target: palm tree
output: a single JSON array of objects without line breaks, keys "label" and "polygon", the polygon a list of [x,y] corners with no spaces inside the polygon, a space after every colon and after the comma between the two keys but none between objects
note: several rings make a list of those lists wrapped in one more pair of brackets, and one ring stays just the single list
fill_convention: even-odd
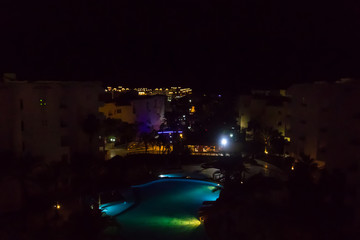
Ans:
[{"label": "palm tree", "polygon": [[100,123],[98,119],[95,115],[96,114],[88,114],[86,118],[83,120],[82,125],[83,131],[88,135],[89,141],[89,148],[90,152],[91,152],[93,140],[96,135],[97,132],[98,134],[100,127]]}]

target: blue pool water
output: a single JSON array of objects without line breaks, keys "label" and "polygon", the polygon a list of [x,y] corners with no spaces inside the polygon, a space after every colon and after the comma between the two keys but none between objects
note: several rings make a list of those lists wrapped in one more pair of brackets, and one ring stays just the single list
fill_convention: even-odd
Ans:
[{"label": "blue pool water", "polygon": [[133,192],[135,197],[133,202],[118,202],[102,205],[101,208],[103,212],[114,217],[119,224],[121,229],[115,234],[120,235],[121,239],[207,239],[203,225],[197,218],[197,212],[204,201],[215,201],[219,196],[219,191],[212,191],[219,185],[211,182],[189,179],[161,179],[144,184],[132,187]]}]

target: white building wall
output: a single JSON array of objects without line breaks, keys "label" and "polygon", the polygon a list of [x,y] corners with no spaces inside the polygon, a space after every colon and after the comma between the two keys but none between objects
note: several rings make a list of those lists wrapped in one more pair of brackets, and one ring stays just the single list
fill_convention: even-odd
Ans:
[{"label": "white building wall", "polygon": [[[99,104],[98,97],[102,89],[98,83],[76,82],[10,82],[8,83],[0,83],[0,91],[2,106],[0,114],[0,131],[1,141],[0,150],[4,151],[9,150],[19,156],[28,154],[43,158],[49,161],[57,161],[63,159],[68,159],[72,153],[86,153],[90,151],[98,151],[98,139],[96,135],[90,144],[88,135],[83,131],[82,125],[88,114],[92,114],[97,115]],[[67,138],[67,144],[63,140]],[[3,104],[6,100],[7,104]]]}]

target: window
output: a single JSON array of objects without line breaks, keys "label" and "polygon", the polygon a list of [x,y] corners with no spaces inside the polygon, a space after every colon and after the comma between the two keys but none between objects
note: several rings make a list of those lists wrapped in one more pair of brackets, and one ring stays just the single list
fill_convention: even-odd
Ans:
[{"label": "window", "polygon": [[60,121],[60,127],[63,128],[67,127],[67,125],[65,121],[61,120]]},{"label": "window", "polygon": [[117,109],[116,113],[118,113],[118,114],[122,112],[122,110],[121,109]]},{"label": "window", "polygon": [[354,119],[360,119],[360,112],[356,112],[358,113],[354,113],[352,117]]},{"label": "window", "polygon": [[325,127],[322,127],[318,130],[322,133],[325,133],[329,130]]},{"label": "window", "polygon": [[61,146],[64,147],[69,146],[69,140],[68,136],[61,136],[60,142],[61,140]]},{"label": "window", "polygon": [[306,137],[305,136],[301,136],[300,135],[299,140],[304,141],[306,140]]},{"label": "window", "polygon": [[319,150],[320,153],[325,154],[326,152],[326,147],[321,147]]},{"label": "window", "polygon": [[40,106],[44,107],[48,105],[47,104],[46,99],[42,98],[39,99]]},{"label": "window", "polygon": [[64,103],[60,103],[59,108],[62,109],[67,109],[67,105]]},{"label": "window", "polygon": [[360,144],[360,139],[356,138],[353,138],[349,140],[349,144],[353,146],[359,146]]},{"label": "window", "polygon": [[325,112],[329,112],[329,111],[328,107],[323,107],[322,106],[321,111],[327,113]]},{"label": "window", "polygon": [[68,154],[62,154],[61,157],[61,161],[66,162],[68,162]]}]

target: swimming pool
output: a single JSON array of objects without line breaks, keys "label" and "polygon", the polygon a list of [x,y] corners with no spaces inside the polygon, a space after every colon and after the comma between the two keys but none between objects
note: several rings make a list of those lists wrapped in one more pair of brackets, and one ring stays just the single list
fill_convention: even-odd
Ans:
[{"label": "swimming pool", "polygon": [[215,201],[219,196],[220,191],[214,191],[219,185],[212,182],[190,179],[161,179],[141,185],[133,186],[132,189],[136,199],[133,203],[125,202],[127,203],[120,202],[111,204],[107,207],[101,206],[103,211],[107,214],[113,216],[119,224],[121,229],[117,233],[124,239],[207,239],[203,225],[197,218],[197,212],[204,201]]}]

